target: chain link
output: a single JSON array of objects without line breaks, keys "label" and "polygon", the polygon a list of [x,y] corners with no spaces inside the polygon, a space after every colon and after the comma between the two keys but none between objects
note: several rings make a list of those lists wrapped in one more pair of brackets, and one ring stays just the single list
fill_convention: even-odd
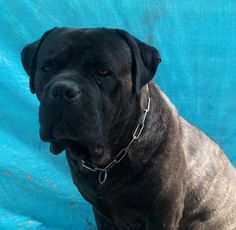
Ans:
[{"label": "chain link", "polygon": [[[128,153],[128,151],[133,142],[139,138],[144,128],[144,124],[146,119],[147,113],[149,112],[150,108],[150,97],[148,96],[147,108],[144,109],[144,111],[143,116],[141,121],[137,126],[133,134],[133,138],[132,139],[126,148],[124,148],[118,153],[114,159],[114,160],[107,164],[108,165],[104,168],[101,168],[89,162],[82,160],[81,161],[82,166],[87,169],[93,172],[95,172],[99,171],[99,175],[98,179],[100,184],[102,184],[106,182],[107,176],[108,171],[115,165],[119,163]],[[148,86],[147,84],[147,88],[149,92]]]}]

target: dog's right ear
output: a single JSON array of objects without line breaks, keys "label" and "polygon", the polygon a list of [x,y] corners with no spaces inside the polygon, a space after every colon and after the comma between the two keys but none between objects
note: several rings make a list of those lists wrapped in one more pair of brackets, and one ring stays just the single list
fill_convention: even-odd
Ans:
[{"label": "dog's right ear", "polygon": [[44,33],[42,37],[38,40],[24,47],[21,53],[21,61],[24,68],[24,69],[29,76],[30,78],[30,89],[32,93],[35,93],[34,81],[34,77],[36,68],[37,60],[37,55],[41,45],[45,39],[52,31],[56,29],[56,27]]},{"label": "dog's right ear", "polygon": [[143,42],[142,42],[127,32],[123,30],[117,29],[118,34],[123,37],[124,40],[126,41],[130,48],[132,53],[132,73],[133,87],[133,91],[135,94],[138,99],[138,96],[141,88],[146,84],[152,80],[154,76],[158,66],[161,61],[161,58],[159,52],[156,48],[152,47],[147,44]]}]

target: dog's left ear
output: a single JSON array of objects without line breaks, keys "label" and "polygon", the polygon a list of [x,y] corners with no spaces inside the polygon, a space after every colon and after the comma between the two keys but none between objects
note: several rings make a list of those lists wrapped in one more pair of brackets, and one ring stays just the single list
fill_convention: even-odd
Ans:
[{"label": "dog's left ear", "polygon": [[158,66],[161,61],[161,58],[159,53],[158,50],[142,42],[136,38],[131,35],[127,32],[123,30],[116,30],[125,40],[128,44],[131,49],[132,53],[133,60],[132,63],[132,70],[133,90],[138,98],[140,89],[146,84],[153,79],[154,76],[156,72]]},{"label": "dog's left ear", "polygon": [[34,80],[34,76],[36,68],[37,60],[37,54],[39,50],[41,45],[50,32],[51,32],[56,29],[56,27],[52,29],[43,34],[43,36],[38,40],[24,47],[21,53],[21,61],[25,71],[28,75],[30,78],[30,89],[32,93],[35,93]]}]

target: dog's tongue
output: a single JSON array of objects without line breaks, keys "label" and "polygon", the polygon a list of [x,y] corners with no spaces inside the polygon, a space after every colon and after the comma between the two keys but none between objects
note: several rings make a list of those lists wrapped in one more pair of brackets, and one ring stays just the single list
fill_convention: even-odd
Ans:
[{"label": "dog's tongue", "polygon": [[58,143],[52,142],[50,145],[50,149],[51,153],[56,154],[58,154],[62,152],[65,148],[64,146]]}]

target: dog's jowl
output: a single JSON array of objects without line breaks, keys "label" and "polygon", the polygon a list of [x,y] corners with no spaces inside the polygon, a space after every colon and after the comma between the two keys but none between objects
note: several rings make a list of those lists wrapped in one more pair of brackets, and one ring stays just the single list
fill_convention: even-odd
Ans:
[{"label": "dog's jowl", "polygon": [[84,198],[92,204],[97,225],[99,230],[236,230],[236,171],[220,147],[203,132],[179,116],[175,108],[161,90],[151,81],[161,60],[159,53],[156,49],[142,42],[123,30],[102,28],[94,29],[56,28],[48,31],[38,40],[26,46],[22,52],[22,64],[30,79],[30,91],[35,94],[40,102],[39,114],[40,130],[40,136],[42,140],[50,143],[50,151],[56,155],[65,150],[73,181]]}]

